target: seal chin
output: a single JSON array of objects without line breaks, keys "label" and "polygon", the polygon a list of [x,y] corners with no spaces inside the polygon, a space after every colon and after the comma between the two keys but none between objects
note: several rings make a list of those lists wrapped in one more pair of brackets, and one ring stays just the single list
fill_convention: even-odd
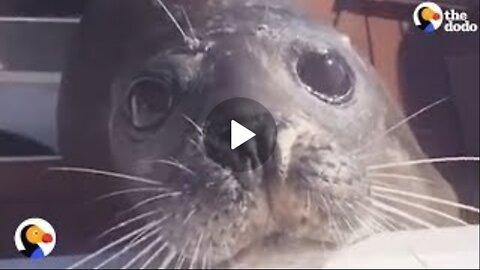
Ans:
[{"label": "seal chin", "polygon": [[263,269],[284,268],[321,268],[327,258],[334,248],[328,243],[312,241],[304,239],[294,239],[281,235],[275,235],[261,240],[244,249],[227,263],[221,263],[219,266],[236,269],[265,268]]}]

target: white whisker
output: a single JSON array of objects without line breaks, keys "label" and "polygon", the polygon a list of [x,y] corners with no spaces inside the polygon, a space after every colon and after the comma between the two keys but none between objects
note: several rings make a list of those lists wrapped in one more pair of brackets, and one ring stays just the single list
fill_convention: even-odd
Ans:
[{"label": "white whisker", "polygon": [[350,203],[345,203],[351,210],[351,212],[353,216],[362,229],[364,229],[368,230],[370,234],[374,234],[376,229],[375,226],[379,228],[377,229],[380,231],[385,231],[385,227],[380,224],[377,224],[375,220],[375,222],[372,226],[371,222],[370,224],[363,220],[356,212],[357,212],[353,205],[348,204]]},{"label": "white whisker", "polygon": [[[374,218],[378,219],[378,221],[383,223],[386,225],[381,227],[385,227],[386,230],[396,231],[398,227],[410,228],[410,227],[397,221],[393,220],[389,216],[382,213],[371,208],[360,202],[357,202],[357,205],[364,209],[364,210]],[[394,224],[394,222],[396,223],[398,224]]]},{"label": "white whisker", "polygon": [[202,127],[198,124],[192,119],[186,115],[183,115],[183,117],[188,123],[192,125],[200,136],[204,136],[204,133]]},{"label": "white whisker", "polygon": [[406,117],[400,121],[396,124],[387,129],[386,131],[381,134],[377,136],[373,137],[373,139],[368,142],[357,149],[353,151],[353,155],[360,152],[367,148],[372,143],[382,138],[384,138],[389,134],[395,130],[421,114],[448,100],[448,97],[445,97],[426,106],[422,108],[416,112],[407,117]]},{"label": "white whisker", "polygon": [[420,194],[397,189],[385,188],[387,187],[371,186],[372,190],[384,193],[388,193],[401,195],[415,198],[432,202],[462,209],[470,211],[477,213],[480,213],[480,210],[477,208],[463,204],[446,200]]},{"label": "white whisker", "polygon": [[465,156],[463,157],[452,157],[432,158],[415,160],[396,162],[376,165],[372,165],[367,167],[367,170],[376,170],[388,168],[392,168],[408,166],[414,165],[425,164],[441,163],[450,162],[476,162],[480,161],[480,157],[473,157]]},{"label": "white whisker", "polygon": [[157,269],[166,269],[168,267],[175,257],[177,253],[173,250],[168,253],[168,254],[163,260],[162,262]]},{"label": "white whisker", "polygon": [[155,188],[151,187],[153,188],[136,188],[128,189],[117,191],[102,195],[96,198],[96,200],[102,200],[113,197],[125,194],[137,193],[144,192],[154,192],[154,191],[158,192],[167,191],[167,189],[163,188]]},{"label": "white whisker", "polygon": [[[95,269],[99,269],[105,266],[109,263],[116,259],[127,252],[132,248],[136,247],[137,246],[141,243],[147,240],[156,234],[158,234],[160,230],[160,228],[151,231],[147,234],[144,235],[140,240],[135,242],[134,244],[128,245],[123,248],[118,252],[117,252],[93,268]],[[156,225],[152,225],[152,227],[154,226]]]},{"label": "white whisker", "polygon": [[368,173],[368,177],[369,176],[377,178],[398,179],[401,180],[409,180],[417,182],[433,184],[433,181],[428,179],[411,175],[398,174],[388,173]]},{"label": "white whisker", "polygon": [[[123,246],[130,246],[134,245],[147,234],[150,232],[154,229],[153,225],[152,227],[146,228],[143,230],[132,239],[125,245]],[[151,221],[150,223],[152,223]]]},{"label": "white whisker", "polygon": [[422,226],[427,228],[432,229],[436,228],[436,226],[428,222],[416,217],[401,210],[390,205],[388,205],[384,203],[377,200],[371,199],[371,202],[373,206],[378,208],[382,210],[393,214],[404,218],[410,221],[418,224]]},{"label": "white whisker", "polygon": [[405,205],[425,211],[426,211],[453,221],[462,225],[468,225],[468,223],[460,219],[432,208],[417,203],[413,203],[402,199],[390,196],[379,194],[375,192],[371,194],[375,197],[381,198],[389,201],[394,202]]},{"label": "white whisker", "polygon": [[196,37],[194,29],[190,19],[185,9],[182,6],[181,10],[186,21],[190,32],[191,37],[193,37],[193,39],[198,40]]},{"label": "white whisker", "polygon": [[374,185],[385,187],[394,188],[395,186],[395,185],[383,182],[384,181],[377,180],[373,180],[370,182]]},{"label": "white whisker", "polygon": [[85,168],[71,167],[51,167],[47,170],[54,171],[75,172],[80,173],[84,173],[96,175],[100,175],[113,177],[117,179],[132,180],[130,181],[136,182],[153,185],[160,186],[162,185],[159,182],[145,178],[136,176],[132,176],[124,174],[106,171],[94,169]]},{"label": "white whisker", "polygon": [[141,201],[137,203],[133,206],[126,210],[121,212],[120,215],[122,215],[129,212],[134,210],[142,206],[155,201],[167,198],[177,197],[182,195],[182,192],[181,192],[177,191],[179,192],[174,192],[166,193],[151,197]]},{"label": "white whisker", "polygon": [[351,222],[351,220],[347,212],[339,203],[335,202],[334,202],[335,204],[339,209],[342,212],[343,220],[344,221],[348,228],[348,230],[350,230],[354,237],[357,238],[358,236],[358,235]]},{"label": "white whisker", "polygon": [[167,7],[163,2],[162,0],[155,0],[156,3],[160,5],[170,19],[173,23],[182,36],[184,40],[184,41],[192,49],[197,47],[199,42],[197,39],[188,36],[182,28],[175,17],[173,15]]},{"label": "white whisker", "polygon": [[156,258],[168,247],[168,243],[166,242],[164,242],[152,255],[148,258],[140,268],[140,269],[144,269],[148,267],[153,261]]},{"label": "white whisker", "polygon": [[120,244],[142,232],[144,230],[153,226],[157,223],[150,223],[146,225],[145,225],[140,228],[133,231],[129,233],[109,244],[103,247],[97,251],[90,255],[80,260],[68,268],[68,269],[72,269],[76,268],[93,259],[114,247],[119,244]]},{"label": "white whisker", "polygon": [[192,241],[191,237],[190,239],[188,239],[182,248],[177,259],[177,260],[176,264],[174,268],[177,269],[181,269],[184,262],[186,258],[185,254],[186,250],[190,244],[191,240]]},{"label": "white whisker", "polygon": [[195,269],[195,263],[196,263],[198,259],[198,255],[199,253],[200,247],[202,243],[204,235],[204,233],[202,232],[199,237],[199,239],[195,248],[194,252],[190,265],[189,269]]},{"label": "white whisker", "polygon": [[344,241],[342,237],[336,221],[335,221],[333,217],[333,213],[331,208],[326,198],[322,195],[320,195],[320,197],[322,200],[325,207],[327,213],[327,217],[329,226],[330,227],[333,229],[333,233],[332,236],[337,244],[338,244]]},{"label": "white whisker", "polygon": [[[163,241],[163,237],[161,236],[155,240],[153,241],[141,251],[125,265],[121,268],[123,269],[127,269],[133,265],[141,258],[146,255],[146,253],[150,251],[156,245]],[[160,229],[159,231],[162,229],[160,228],[158,229]]]},{"label": "white whisker", "polygon": [[137,221],[142,219],[156,214],[162,211],[163,210],[153,210],[140,215],[136,216],[132,218],[122,222],[107,230],[106,230],[100,234],[97,238],[98,239],[100,239],[104,237],[114,231],[127,226]]},{"label": "white whisker", "polygon": [[197,211],[196,207],[195,209],[192,209],[185,218],[183,222],[184,226],[186,224],[195,213]]},{"label": "white whisker", "polygon": [[178,161],[174,159],[170,160],[158,159],[154,160],[146,160],[141,162],[155,163],[159,163],[172,166],[182,170],[192,175],[195,175],[195,173],[190,169]]},{"label": "white whisker", "polygon": [[210,269],[209,256],[211,253],[212,245],[211,241],[210,244],[208,246],[207,250],[204,254],[202,261],[201,269]]}]

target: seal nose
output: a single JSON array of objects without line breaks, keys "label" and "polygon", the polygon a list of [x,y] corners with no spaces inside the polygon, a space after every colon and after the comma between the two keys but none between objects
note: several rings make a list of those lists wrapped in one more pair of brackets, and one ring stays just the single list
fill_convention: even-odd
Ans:
[{"label": "seal nose", "polygon": [[[257,168],[267,161],[274,150],[276,143],[276,132],[275,121],[269,112],[260,104],[252,100],[244,98],[233,98],[218,105],[208,116],[205,125],[205,139],[204,141],[209,157],[219,164],[230,169],[235,172],[241,172]],[[236,130],[232,128],[232,120],[240,125],[242,129],[248,129],[249,132],[254,133],[253,137],[247,139],[236,147],[232,147],[232,138],[238,135]]]}]

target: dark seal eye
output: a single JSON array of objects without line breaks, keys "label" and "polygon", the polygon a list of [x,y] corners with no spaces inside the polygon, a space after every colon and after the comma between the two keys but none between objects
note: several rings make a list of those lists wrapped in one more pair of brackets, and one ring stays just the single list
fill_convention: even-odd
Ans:
[{"label": "dark seal eye", "polygon": [[322,100],[331,104],[340,104],[348,101],[352,97],[354,80],[352,70],[346,61],[341,55],[334,51],[327,51],[323,52],[308,52],[301,55],[296,66],[298,76],[304,85],[305,84],[313,94]]},{"label": "dark seal eye", "polygon": [[169,114],[173,105],[173,97],[168,84],[160,79],[145,77],[136,80],[130,85],[128,101],[130,115],[132,123],[135,128],[142,129],[148,128],[159,125],[165,121]]}]

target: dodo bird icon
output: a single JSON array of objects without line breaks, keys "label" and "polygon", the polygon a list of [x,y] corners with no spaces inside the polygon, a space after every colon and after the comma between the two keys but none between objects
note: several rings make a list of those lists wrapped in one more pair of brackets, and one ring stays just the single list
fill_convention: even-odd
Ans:
[{"label": "dodo bird icon", "polygon": [[55,244],[55,240],[56,236],[53,228],[47,221],[40,219],[36,218],[34,219],[29,219],[23,222],[17,228],[15,235],[15,243],[17,248],[20,253],[32,259],[40,259],[45,257],[49,255],[53,249]]}]

